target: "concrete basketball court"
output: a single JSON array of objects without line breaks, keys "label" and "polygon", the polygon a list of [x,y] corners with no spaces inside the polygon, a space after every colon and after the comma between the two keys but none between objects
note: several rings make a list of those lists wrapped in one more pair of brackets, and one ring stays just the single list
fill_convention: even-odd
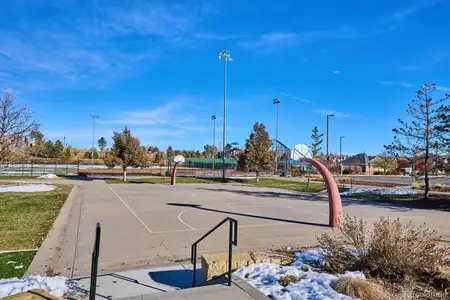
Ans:
[{"label": "concrete basketball court", "polygon": [[[300,247],[316,245],[316,236],[324,232],[332,232],[328,225],[328,199],[326,193],[312,194],[257,187],[211,184],[179,184],[175,186],[151,184],[122,184],[108,185],[101,181],[94,181],[77,185],[73,194],[68,200],[56,222],[56,228],[44,243],[28,273],[41,273],[48,268],[69,277],[89,274],[95,227],[96,222],[100,222],[102,227],[100,262],[100,273],[111,272],[144,267],[166,266],[180,264],[185,266],[189,265],[191,245],[206,232],[227,216],[237,219],[239,223],[238,250],[244,251],[274,249],[287,246]],[[355,200],[344,201],[344,214],[363,218],[370,223],[382,216],[394,218],[399,217],[406,222],[411,221],[419,225],[426,222],[429,227],[437,230],[446,239],[450,239],[449,213],[429,210],[419,210],[397,207],[381,206]],[[213,252],[225,252],[228,248],[228,226],[224,226],[199,244],[198,254]]]}]

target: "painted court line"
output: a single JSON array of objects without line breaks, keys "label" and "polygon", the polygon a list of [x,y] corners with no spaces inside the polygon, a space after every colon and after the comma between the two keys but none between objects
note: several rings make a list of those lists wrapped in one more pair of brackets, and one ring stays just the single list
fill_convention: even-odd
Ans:
[{"label": "painted court line", "polygon": [[128,209],[139,221],[152,235],[153,233],[151,229],[150,231],[150,229],[137,215],[125,202],[110,186],[109,188],[116,196]]},{"label": "painted court line", "polygon": [[179,213],[178,218],[178,219],[180,222],[188,227],[193,230],[197,230],[185,222],[181,219],[181,215],[186,212],[193,209],[194,208],[190,208],[188,209],[187,209]]}]

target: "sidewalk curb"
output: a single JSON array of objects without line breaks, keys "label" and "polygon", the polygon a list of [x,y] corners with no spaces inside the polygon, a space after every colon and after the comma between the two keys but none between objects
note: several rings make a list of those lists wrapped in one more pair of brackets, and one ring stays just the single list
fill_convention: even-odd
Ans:
[{"label": "sidewalk curb", "polygon": [[[62,248],[66,243],[71,242],[70,239],[66,240],[66,235],[67,237],[69,222],[74,218],[79,219],[80,209],[75,209],[81,200],[79,196],[80,190],[80,184],[75,184],[70,193],[52,227],[37,252],[25,275],[44,275],[48,270],[52,268],[61,256],[60,252]],[[73,253],[72,258],[73,259],[75,253]]]}]

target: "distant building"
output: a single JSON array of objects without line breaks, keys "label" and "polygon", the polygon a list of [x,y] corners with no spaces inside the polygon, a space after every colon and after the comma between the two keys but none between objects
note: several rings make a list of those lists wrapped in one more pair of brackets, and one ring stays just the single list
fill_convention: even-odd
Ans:
[{"label": "distant building", "polygon": [[374,171],[378,171],[374,168],[374,160],[375,160],[377,156],[370,156],[365,153],[361,153],[356,155],[346,158],[348,159],[343,160],[341,164],[342,164],[343,170],[351,170],[353,174],[354,173],[360,173],[373,174]]}]

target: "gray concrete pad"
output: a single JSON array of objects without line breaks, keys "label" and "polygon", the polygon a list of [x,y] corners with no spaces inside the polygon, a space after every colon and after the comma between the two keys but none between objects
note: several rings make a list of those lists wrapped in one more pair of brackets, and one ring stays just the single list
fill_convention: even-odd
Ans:
[{"label": "gray concrete pad", "polygon": [[[316,236],[332,230],[328,227],[328,201],[325,193],[313,195],[274,189],[256,187],[213,184],[179,184],[175,186],[146,184],[109,185],[99,182],[86,182],[78,187],[77,196],[73,200],[71,213],[67,218],[67,228],[62,239],[66,242],[59,246],[59,254],[51,261],[45,262],[54,270],[68,276],[79,276],[89,274],[94,235],[95,223],[101,221],[102,231],[99,273],[177,264],[184,264],[189,261],[191,245],[211,228],[227,216],[234,218],[239,221],[238,250],[261,250],[286,246],[300,247],[316,245]],[[437,211],[393,207],[355,200],[344,200],[344,213],[365,219],[370,222],[382,216],[397,218],[420,225],[424,223],[436,230],[446,239],[450,239],[450,225],[447,221],[450,213]],[[198,254],[228,251],[228,228],[223,227],[199,244]],[[40,268],[31,269],[29,273],[41,273]]]}]

